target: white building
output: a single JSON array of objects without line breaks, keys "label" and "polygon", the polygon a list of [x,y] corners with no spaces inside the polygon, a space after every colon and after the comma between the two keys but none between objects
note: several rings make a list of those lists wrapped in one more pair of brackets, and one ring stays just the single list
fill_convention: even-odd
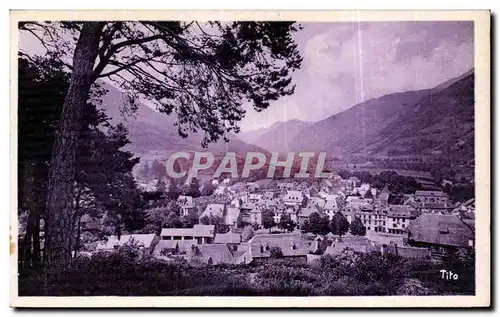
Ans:
[{"label": "white building", "polygon": [[304,196],[302,192],[301,191],[297,191],[289,190],[289,192],[288,190],[283,198],[283,203],[288,206],[298,205],[298,206],[302,205],[302,204],[304,200]]}]

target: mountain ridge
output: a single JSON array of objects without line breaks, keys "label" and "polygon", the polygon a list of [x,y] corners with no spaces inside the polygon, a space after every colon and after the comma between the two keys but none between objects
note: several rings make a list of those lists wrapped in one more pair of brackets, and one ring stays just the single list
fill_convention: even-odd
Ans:
[{"label": "mountain ridge", "polygon": [[[430,89],[394,93],[362,102],[344,111],[331,116],[315,123],[299,134],[292,141],[292,151],[326,151],[331,155],[338,156],[354,154],[363,155],[406,155],[425,154],[429,155],[435,152],[451,153],[456,144],[465,142],[467,148],[471,148],[471,126],[470,121],[473,116],[473,83],[474,69],[461,75],[446,81]],[[432,132],[441,140],[436,143],[431,143],[427,135]],[[447,132],[444,126],[452,123],[455,130]],[[402,130],[409,125],[413,131]],[[434,122],[434,126],[425,126],[429,122]],[[467,157],[471,156],[470,150],[466,150]],[[459,105],[456,109],[449,105]]]}]

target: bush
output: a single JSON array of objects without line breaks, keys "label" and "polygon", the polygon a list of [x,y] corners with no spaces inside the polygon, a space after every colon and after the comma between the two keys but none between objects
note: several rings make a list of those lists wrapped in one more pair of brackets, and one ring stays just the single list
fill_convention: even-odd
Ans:
[{"label": "bush", "polygon": [[[70,268],[66,270],[48,270],[46,287],[39,271],[20,269],[19,282],[19,296],[171,296],[175,295],[194,296],[248,296],[252,295],[285,296],[307,296],[406,295],[467,295],[474,294],[475,283],[474,276],[474,261],[476,255],[472,252],[448,253],[443,259],[443,263],[439,265],[423,260],[407,259],[392,255],[384,256],[376,252],[368,254],[358,253],[349,248],[334,256],[328,255],[324,256],[314,265],[287,258],[274,258],[260,264],[254,263],[250,265],[195,265],[182,259],[165,262],[150,256],[140,256],[132,244],[112,252],[98,252],[89,257],[80,256],[73,260]],[[460,280],[454,283],[441,279],[440,271],[443,267],[460,275]]]},{"label": "bush", "polygon": [[281,249],[282,248],[276,247],[278,246],[274,246],[269,249],[271,257],[271,258],[276,259],[281,258],[283,257],[283,253]]}]

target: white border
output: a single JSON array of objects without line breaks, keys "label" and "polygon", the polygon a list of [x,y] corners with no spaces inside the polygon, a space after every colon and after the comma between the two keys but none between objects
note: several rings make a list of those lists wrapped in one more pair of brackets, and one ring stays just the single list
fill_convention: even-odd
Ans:
[{"label": "white border", "polygon": [[[341,297],[178,297],[129,297],[125,300],[120,297],[35,297],[17,297],[17,250],[14,239],[11,243],[10,261],[11,267],[11,306],[23,307],[471,307],[488,306],[490,302],[490,133],[490,29],[490,15],[488,11],[362,11],[355,10],[335,11],[231,11],[210,10],[210,11],[24,11],[11,12],[11,70],[10,127],[11,131],[10,156],[11,162],[17,162],[17,102],[17,20],[126,20],[147,19],[246,20],[272,20],[321,21],[351,21],[358,18],[363,21],[450,20],[473,20],[475,24],[475,88],[476,189],[476,296],[433,296],[421,297],[417,296]],[[11,237],[17,237],[17,192],[11,190]],[[10,182],[11,188],[17,188],[17,171],[11,167]]]}]

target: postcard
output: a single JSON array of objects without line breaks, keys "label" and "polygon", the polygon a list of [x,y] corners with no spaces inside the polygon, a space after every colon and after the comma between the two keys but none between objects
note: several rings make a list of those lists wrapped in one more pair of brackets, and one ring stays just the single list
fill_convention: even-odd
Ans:
[{"label": "postcard", "polygon": [[340,11],[11,11],[11,160],[18,170],[11,173],[11,306],[18,307],[490,307],[490,11]]}]

